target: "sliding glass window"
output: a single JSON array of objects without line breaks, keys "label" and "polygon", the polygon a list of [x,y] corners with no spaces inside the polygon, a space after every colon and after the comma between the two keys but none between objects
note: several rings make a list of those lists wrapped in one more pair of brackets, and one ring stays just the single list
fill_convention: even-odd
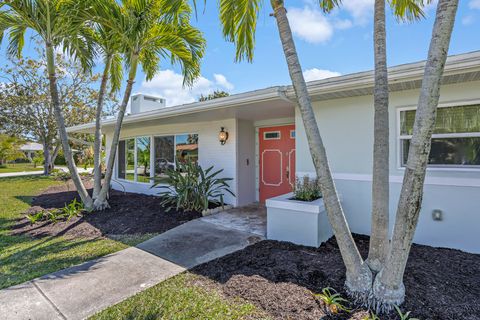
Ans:
[{"label": "sliding glass window", "polygon": [[125,179],[131,181],[135,181],[135,140],[133,139],[130,139],[126,140],[126,172]]},{"label": "sliding glass window", "polygon": [[150,137],[137,137],[136,140],[136,167],[137,181],[139,182],[150,183]]},{"label": "sliding glass window", "polygon": [[[150,136],[138,137],[122,140],[119,143],[118,151],[117,178],[131,181],[147,183],[151,183],[151,177],[155,177],[157,182],[167,182],[166,170],[175,168],[175,161],[184,162],[190,161],[194,162],[198,161],[198,134],[182,134],[176,135],[149,137]],[[153,172],[149,166],[153,165]],[[151,150],[153,150],[153,156]]]}]

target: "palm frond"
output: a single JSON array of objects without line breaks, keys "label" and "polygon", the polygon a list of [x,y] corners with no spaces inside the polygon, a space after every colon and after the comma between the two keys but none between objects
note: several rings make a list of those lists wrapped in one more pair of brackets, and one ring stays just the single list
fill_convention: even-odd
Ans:
[{"label": "palm frond", "polygon": [[389,3],[393,11],[394,15],[398,20],[407,21],[415,21],[424,18],[425,16],[424,8],[426,4],[432,3],[432,0],[389,0]]},{"label": "palm frond", "polygon": [[261,0],[239,0],[237,1],[221,0],[219,1],[220,11],[220,20],[222,24],[223,37],[228,41],[235,43],[236,47],[236,53],[235,60],[240,61],[244,59],[251,61],[253,60],[255,43],[255,38],[256,26],[261,4]]}]

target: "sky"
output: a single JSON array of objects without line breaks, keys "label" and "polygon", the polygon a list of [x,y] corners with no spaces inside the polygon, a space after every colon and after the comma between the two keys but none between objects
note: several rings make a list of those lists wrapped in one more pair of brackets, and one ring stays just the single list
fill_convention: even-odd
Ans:
[{"label": "sky", "polygon": [[[264,0],[257,26],[255,55],[252,63],[244,62],[236,63],[234,45],[225,41],[222,36],[220,23],[218,17],[217,1],[207,1],[206,8],[200,7],[196,18],[192,18],[192,23],[202,31],[207,42],[207,46],[201,69],[201,75],[192,88],[183,88],[180,67],[170,65],[168,60],[163,62],[157,75],[147,83],[140,68],[136,80],[133,92],[151,94],[165,98],[169,106],[197,101],[200,94],[207,94],[217,90],[223,90],[232,94],[279,85],[291,84],[274,17],[270,17],[271,10],[269,0]],[[327,15],[322,13],[319,9],[317,0],[286,0],[285,2],[300,61],[307,81],[369,70],[373,68],[373,0],[344,0],[340,8]],[[388,65],[392,66],[426,59],[435,15],[436,0],[426,8],[426,18],[421,21],[409,23],[400,22],[393,18],[391,12],[387,12],[387,45]],[[480,0],[461,0],[452,37],[449,54],[457,54],[480,50]],[[27,44],[24,54],[28,55],[33,49]],[[1,53],[4,58],[5,49],[3,44]]]}]

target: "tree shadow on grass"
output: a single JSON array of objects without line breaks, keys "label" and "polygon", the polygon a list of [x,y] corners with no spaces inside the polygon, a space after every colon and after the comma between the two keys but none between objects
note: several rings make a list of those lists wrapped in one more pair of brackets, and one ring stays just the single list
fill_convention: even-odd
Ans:
[{"label": "tree shadow on grass", "polygon": [[[67,240],[57,237],[47,237],[37,240],[24,236],[8,236],[0,235],[0,245],[3,253],[0,259],[0,288],[6,287],[26,281],[45,274],[67,268],[85,261],[96,258],[108,252],[99,252],[96,254],[90,254],[88,250],[83,250],[83,247],[90,245],[100,239]],[[86,267],[77,271],[74,270],[68,274],[87,271],[95,266],[99,261],[95,259]]]}]

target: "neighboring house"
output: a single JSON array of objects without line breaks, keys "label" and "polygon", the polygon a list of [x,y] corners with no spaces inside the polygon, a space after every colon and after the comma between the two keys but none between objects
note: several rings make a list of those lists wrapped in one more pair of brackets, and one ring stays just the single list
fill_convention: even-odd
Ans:
[{"label": "neighboring house", "polygon": [[[231,186],[237,197],[226,196],[226,201],[237,206],[244,205],[289,192],[296,176],[315,175],[301,117],[294,101],[295,97],[291,86],[277,86],[202,102],[170,107],[160,107],[143,113],[141,108],[125,117],[114,177],[130,192],[154,193],[159,191],[150,188],[149,176],[161,176],[166,167],[174,165],[174,159],[186,151],[204,167],[213,165],[224,170],[224,176],[234,178]],[[431,164],[428,169],[421,216],[415,238],[416,243],[455,248],[480,253],[480,134],[480,51],[449,57],[445,70],[431,155]],[[369,71],[309,82],[308,87],[335,180],[347,218],[354,233],[370,234],[373,133],[374,112],[372,91],[374,80],[373,71]],[[404,169],[425,62],[418,62],[389,68],[390,90],[390,137],[391,225],[393,225]],[[102,129],[106,136],[107,151],[111,142],[115,119],[104,121]],[[69,132],[94,132],[94,123],[68,128]],[[219,143],[219,134],[223,127],[229,134],[225,144]],[[431,211],[439,209],[443,213],[441,221],[433,219]],[[113,188],[123,188],[113,181]]]},{"label": "neighboring house", "polygon": [[41,151],[43,152],[43,148],[42,144],[37,143],[33,142],[28,142],[20,147],[20,150],[25,153],[25,155],[31,162],[36,152]]}]

